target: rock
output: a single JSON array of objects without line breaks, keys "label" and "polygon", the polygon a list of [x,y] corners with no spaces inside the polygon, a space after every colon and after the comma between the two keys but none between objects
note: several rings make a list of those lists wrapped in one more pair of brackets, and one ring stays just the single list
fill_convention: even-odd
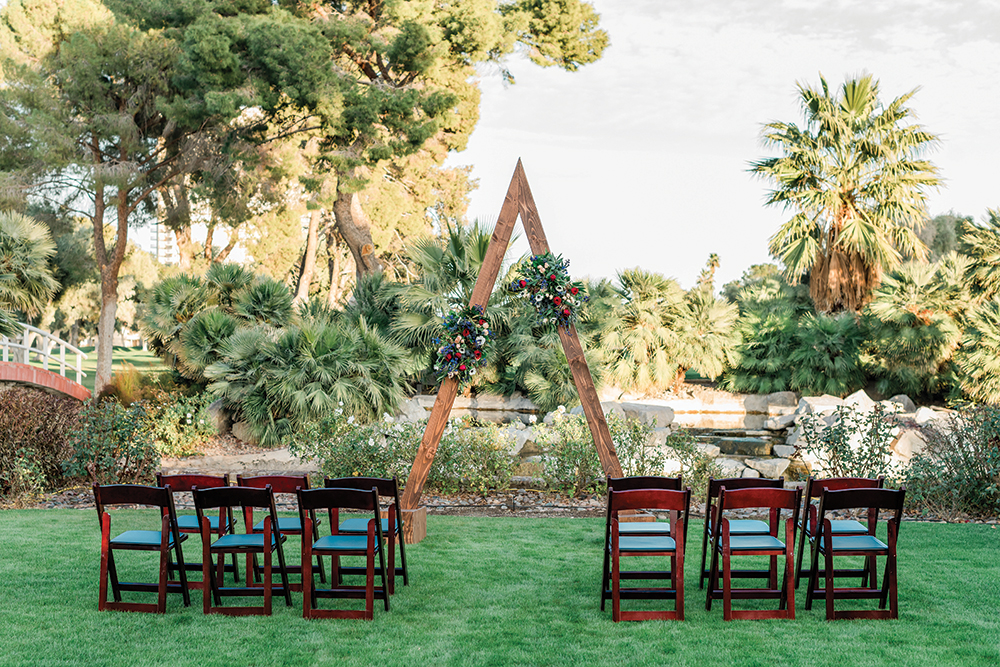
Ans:
[{"label": "rock", "polygon": [[750,394],[751,395],[744,395],[743,404],[746,414],[767,414],[769,405],[769,395]]},{"label": "rock", "polygon": [[940,415],[930,408],[926,407],[921,407],[916,410],[913,418],[916,423],[920,425],[942,418]]},{"label": "rock", "polygon": [[695,442],[695,447],[704,455],[711,458],[718,457],[721,453],[720,448],[716,445],[708,443]]},{"label": "rock", "polygon": [[739,461],[732,459],[722,457],[715,460],[715,462],[719,468],[721,478],[741,477],[743,473],[747,469],[745,465]]},{"label": "rock", "polygon": [[238,422],[232,425],[232,433],[238,440],[255,446],[259,446],[259,441],[253,436],[251,434],[249,426],[246,422]]},{"label": "rock", "polygon": [[915,412],[917,408],[915,404],[907,395],[901,394],[889,398],[889,402],[895,403],[901,406],[901,411],[907,413]]},{"label": "rock", "polygon": [[648,446],[661,447],[665,445],[667,438],[671,432],[669,428],[654,428],[649,439]]},{"label": "rock", "polygon": [[844,399],[842,403],[855,407],[859,412],[868,413],[874,410],[876,404],[874,400],[870,398],[864,390],[859,390]]},{"label": "rock", "polygon": [[619,405],[625,417],[635,419],[645,424],[649,424],[656,428],[664,428],[670,426],[674,418],[674,411],[670,406],[636,402],[625,402],[615,405]]},{"label": "rock", "polygon": [[735,438],[725,437],[720,439],[717,443],[720,449],[723,454],[732,455],[767,456],[771,454],[771,443],[759,438]]},{"label": "rock", "polygon": [[799,402],[796,411],[797,414],[805,414],[831,412],[844,403],[842,399],[829,395],[824,395],[813,397],[803,397]]},{"label": "rock", "polygon": [[613,414],[624,418],[626,415],[621,403],[615,401],[601,402],[602,410],[606,417]]},{"label": "rock", "polygon": [[787,391],[782,392],[774,392],[767,395],[768,408],[769,412],[772,407],[796,407],[798,403],[798,398],[796,392]]},{"label": "rock", "polygon": [[920,453],[925,449],[927,442],[918,430],[909,429],[901,432],[897,438],[890,444],[889,448],[901,462],[908,463],[913,456]]},{"label": "rock", "polygon": [[791,446],[797,445],[801,437],[801,428],[797,426],[789,432],[786,438],[786,445]]},{"label": "rock", "polygon": [[789,460],[785,458],[774,458],[772,459],[748,459],[744,462],[748,467],[752,468],[760,473],[764,477],[770,479],[776,479],[782,476],[789,465]]},{"label": "rock", "polygon": [[668,458],[665,461],[663,473],[664,476],[675,476],[682,472],[682,464],[678,459]]},{"label": "rock", "polygon": [[748,467],[743,470],[742,475],[743,478],[761,478],[761,473],[754,469]]},{"label": "rock", "polygon": [[218,434],[223,435],[229,433],[232,428],[231,414],[223,407],[223,399],[217,399],[210,404],[206,410],[215,427]]},{"label": "rock", "polygon": [[788,480],[806,480],[810,475],[810,470],[808,465],[800,459],[790,459],[789,466],[785,471],[785,475]]},{"label": "rock", "polygon": [[400,406],[400,409],[396,417],[398,421],[416,422],[427,418],[429,414],[419,401],[414,398],[405,400]]},{"label": "rock", "polygon": [[794,413],[777,416],[770,416],[764,423],[764,429],[768,430],[777,431],[784,430],[795,423],[797,417]]},{"label": "rock", "polygon": [[771,417],[775,417],[787,415],[794,415],[796,412],[796,406],[772,405],[768,405],[768,415]]},{"label": "rock", "polygon": [[785,445],[774,445],[772,448],[773,455],[784,458],[789,458],[795,455],[797,448],[793,446]]}]

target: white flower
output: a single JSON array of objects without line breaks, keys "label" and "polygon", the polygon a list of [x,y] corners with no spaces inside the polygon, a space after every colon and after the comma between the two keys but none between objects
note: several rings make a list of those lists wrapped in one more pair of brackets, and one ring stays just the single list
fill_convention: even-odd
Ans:
[{"label": "white flower", "polygon": [[343,410],[339,408],[335,410],[335,415],[338,416],[342,414],[343,412]]},{"label": "white flower", "polygon": [[530,416],[529,417],[529,423],[533,424],[537,422],[537,417],[538,416],[532,415]]},{"label": "white flower", "polygon": [[343,407],[344,404],[343,401],[341,401],[337,404],[341,407]]},{"label": "white flower", "polygon": [[383,420],[388,423],[393,423],[394,421],[393,417],[387,413],[383,413]]},{"label": "white flower", "polygon": [[564,405],[561,405],[557,406],[557,412],[561,413],[565,413],[566,411],[566,409]]},{"label": "white flower", "polygon": [[482,346],[485,342],[485,340],[484,336],[478,336],[476,339],[476,343],[478,346]]},{"label": "white flower", "polygon": [[355,420],[355,419],[354,415],[350,415],[347,421],[348,424],[354,424]]},{"label": "white flower", "polygon": [[474,375],[476,374],[476,370],[475,368],[471,368],[469,369],[470,375]]}]

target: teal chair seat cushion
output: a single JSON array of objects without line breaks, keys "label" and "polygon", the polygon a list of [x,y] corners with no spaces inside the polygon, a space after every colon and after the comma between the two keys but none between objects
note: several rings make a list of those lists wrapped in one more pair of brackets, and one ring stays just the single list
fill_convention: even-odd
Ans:
[{"label": "teal chair seat cushion", "polygon": [[[313,548],[315,550],[354,551],[359,551],[363,552],[367,550],[367,535],[347,535],[339,534],[322,537],[314,543]],[[378,540],[376,539],[375,550],[378,551],[379,547]]]},{"label": "teal chair seat cushion", "polygon": [[779,550],[784,549],[784,543],[770,535],[734,535],[730,534],[730,547],[731,551],[751,550]]},{"label": "teal chair seat cushion", "polygon": [[[302,523],[300,517],[278,517],[278,531],[292,533],[296,532],[301,533],[302,529]],[[261,519],[253,528],[253,532],[263,532],[264,528],[264,519]]]},{"label": "teal chair seat cushion", "polygon": [[[367,533],[367,527],[368,523],[371,519],[360,518],[346,519],[339,525],[339,533]],[[389,520],[386,518],[381,519],[383,534],[388,533],[389,529]]]},{"label": "teal chair seat cushion", "polygon": [[675,540],[669,536],[661,535],[637,536],[623,536],[619,535],[619,552],[663,552],[674,551],[676,548]]},{"label": "teal chair seat cushion", "polygon": [[730,531],[730,535],[737,535],[741,534],[746,535],[751,535],[770,534],[770,529],[768,523],[763,521],[757,520],[736,519],[729,521]]},{"label": "teal chair seat cushion", "polygon": [[[256,533],[252,534],[227,534],[222,536],[212,544],[212,549],[256,549],[261,550],[264,546],[264,538],[263,534]],[[272,534],[272,549],[276,544],[276,539],[277,535]]]},{"label": "teal chair seat cushion", "polygon": [[[182,530],[191,529],[198,530],[198,520],[196,515],[183,515],[177,517],[178,528]],[[217,532],[219,524],[219,516],[206,515],[209,521],[211,532]],[[224,531],[230,530],[230,524],[227,518],[224,524]]]},{"label": "teal chair seat cushion", "polygon": [[[129,546],[150,547],[159,547],[161,540],[161,531],[141,530],[131,530],[123,533],[110,540],[110,545],[121,547]],[[168,546],[172,548],[175,543],[171,535],[168,539]],[[187,535],[180,536],[182,542],[187,539]]]},{"label": "teal chair seat cushion", "polygon": [[[869,531],[865,525],[855,520],[831,520],[831,529],[834,534],[865,534]],[[812,524],[810,522],[808,535],[811,537],[815,534]]]},{"label": "teal chair seat cushion", "polygon": [[[866,534],[864,535],[834,535],[832,539],[833,551],[884,551],[888,549],[887,545],[880,540],[873,536]],[[825,550],[825,545],[826,539],[820,540],[820,548]]]},{"label": "teal chair seat cushion", "polygon": [[670,534],[670,524],[665,522],[625,522],[619,524],[619,535],[634,534]]}]

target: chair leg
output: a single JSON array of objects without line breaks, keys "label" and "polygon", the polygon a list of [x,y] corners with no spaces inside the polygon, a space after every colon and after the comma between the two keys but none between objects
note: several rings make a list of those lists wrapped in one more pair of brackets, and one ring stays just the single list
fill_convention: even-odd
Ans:
[{"label": "chair leg", "polygon": [[[98,607],[99,611],[105,611],[107,604],[108,581],[109,576],[112,572],[113,563],[110,552],[110,516],[106,513],[101,517],[102,533],[100,567],[99,602]],[[117,589],[115,591],[116,597],[118,594]]]},{"label": "chair leg", "polygon": [[[302,564],[303,613],[303,619],[311,619],[313,579],[313,574],[311,565],[312,561],[312,541],[309,530],[304,530],[302,534],[301,560]],[[317,560],[322,564],[322,557],[317,556]],[[309,521],[307,518],[307,526]]]},{"label": "chair leg", "polygon": [[604,553],[602,569],[602,579],[600,599],[600,610],[605,611],[605,602],[606,598],[605,593],[608,589],[610,574],[610,547],[606,544],[604,547]]},{"label": "chair leg", "polygon": [[836,617],[834,606],[834,571],[832,542],[831,538],[831,543],[825,551],[825,583],[826,587],[825,591],[827,620],[834,620]]},{"label": "chair leg", "polygon": [[[369,535],[368,547],[366,561],[366,578],[365,601],[365,612],[364,616],[365,620],[373,620],[374,600],[374,572],[375,568],[373,536]],[[388,600],[388,593],[385,593],[385,599]],[[383,578],[383,585],[385,585],[385,579]],[[383,568],[383,576],[385,572]]]},{"label": "chair leg", "polygon": [[388,567],[387,571],[388,579],[388,594],[394,594],[395,574],[395,535],[394,531],[390,531],[387,539],[388,543]]},{"label": "chair leg", "polygon": [[709,518],[706,512],[705,524],[703,532],[701,563],[699,574],[699,587],[700,589],[704,587],[705,575],[705,569],[707,558],[707,551],[709,532]]},{"label": "chair leg", "polygon": [[401,564],[403,576],[404,586],[409,586],[408,567],[405,552],[405,541],[403,537],[400,523],[400,519],[397,515],[397,526],[396,533],[398,540]]},{"label": "chair leg", "polygon": [[613,621],[618,623],[621,619],[620,588],[620,555],[613,545],[610,547],[611,555],[611,563],[612,609]]},{"label": "chair leg", "polygon": [[158,591],[157,605],[156,612],[163,614],[166,610],[166,603],[168,576],[168,571],[170,560],[170,554],[167,547],[168,533],[164,530],[163,542],[160,552]]},{"label": "chair leg", "polygon": [[799,537],[794,576],[795,574],[795,587],[797,588],[800,582],[802,574],[802,562],[804,555],[807,527],[807,521],[804,521],[802,526],[800,526],[800,533]]},{"label": "chair leg", "polygon": [[722,568],[723,608],[723,613],[724,621],[728,621],[733,620],[732,609],[732,593],[731,570],[731,555],[728,540],[723,540],[722,549]]}]

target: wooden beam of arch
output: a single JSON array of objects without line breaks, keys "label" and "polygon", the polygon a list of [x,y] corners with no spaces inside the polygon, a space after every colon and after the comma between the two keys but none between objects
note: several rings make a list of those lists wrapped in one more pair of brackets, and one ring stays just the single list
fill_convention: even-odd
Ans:
[{"label": "wooden beam of arch", "polygon": [[[535,203],[519,158],[509,186],[470,300],[470,306],[480,306],[485,309],[494,286],[517,219],[521,219],[532,253],[537,255],[548,252],[549,248]],[[575,327],[557,327],[604,473],[616,477],[623,476],[615,449]],[[457,394],[458,381],[447,377],[440,387],[401,499],[402,509],[413,510],[419,506],[422,491]]]}]

